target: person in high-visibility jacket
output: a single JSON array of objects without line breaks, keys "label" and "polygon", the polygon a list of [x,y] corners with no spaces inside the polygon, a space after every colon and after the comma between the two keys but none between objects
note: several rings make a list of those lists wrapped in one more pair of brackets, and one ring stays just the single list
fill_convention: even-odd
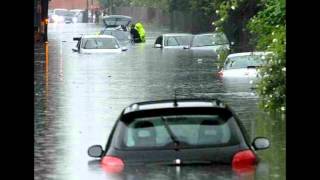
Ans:
[{"label": "person in high-visibility jacket", "polygon": [[141,41],[139,33],[135,27],[135,24],[132,24],[130,29],[130,33],[133,41],[135,43],[140,43]]},{"label": "person in high-visibility jacket", "polygon": [[135,24],[135,28],[138,32],[140,37],[141,42],[145,42],[145,31],[143,27],[142,23],[139,22]]}]

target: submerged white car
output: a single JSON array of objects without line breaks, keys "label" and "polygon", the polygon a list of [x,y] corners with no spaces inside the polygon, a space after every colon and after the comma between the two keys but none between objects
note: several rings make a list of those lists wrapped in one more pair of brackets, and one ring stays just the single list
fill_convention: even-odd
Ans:
[{"label": "submerged white car", "polygon": [[68,10],[66,9],[53,9],[52,13],[50,17],[50,20],[48,20],[52,23],[64,23],[66,14],[68,14]]},{"label": "submerged white car", "polygon": [[265,59],[267,55],[271,54],[271,52],[246,52],[244,53],[237,53],[228,55],[225,61],[224,66],[218,73],[219,77],[224,77],[245,78],[254,78],[258,77],[257,68],[263,66],[264,62],[264,58]]},{"label": "submerged white car", "polygon": [[78,41],[76,48],[73,49],[74,52],[85,53],[119,53],[123,51],[125,51],[128,49],[125,47],[121,47],[118,41],[114,36],[106,35],[82,35],[84,36],[80,37],[73,38],[73,40]]}]

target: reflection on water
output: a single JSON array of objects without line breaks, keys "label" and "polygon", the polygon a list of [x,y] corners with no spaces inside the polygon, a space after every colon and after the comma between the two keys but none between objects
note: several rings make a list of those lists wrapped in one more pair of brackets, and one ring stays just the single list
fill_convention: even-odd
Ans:
[{"label": "reflection on water", "polygon": [[[192,166],[171,166],[149,165],[144,166],[126,167],[124,171],[120,173],[112,173],[108,171],[104,173],[108,179],[117,180],[146,180],[150,179],[155,180],[170,179],[193,180],[209,180],[213,179],[234,180],[251,180],[255,179],[256,172],[262,172],[260,166],[255,166],[240,170],[234,170],[229,166],[224,165],[214,166],[213,165],[205,166],[196,165]],[[93,172],[99,168],[102,169],[98,160],[93,160],[88,162],[88,165]],[[265,176],[268,174],[262,174]],[[266,173],[267,171],[263,172]]]},{"label": "reflection on water", "polygon": [[[247,81],[227,81],[216,77],[217,70],[214,66],[214,60],[210,59],[199,60],[188,56],[181,51],[167,51],[152,47],[155,39],[161,32],[147,32],[155,38],[148,38],[146,43],[133,45],[128,51],[115,55],[102,54],[96,55],[86,55],[71,52],[76,43],[72,40],[73,36],[85,33],[96,33],[102,28],[93,24],[70,24],[53,26],[49,24],[49,54],[47,58],[38,53],[35,60],[35,152],[34,157],[35,179],[191,179],[285,179],[285,127],[284,118],[265,114],[258,109],[258,97],[250,88]],[[139,101],[173,98],[175,89],[178,93],[178,97],[196,97],[219,98],[231,106],[238,114],[246,128],[251,139],[257,136],[265,136],[271,140],[271,149],[258,152],[261,162],[253,173],[237,174],[228,167],[206,167],[184,166],[179,168],[175,167],[150,167],[139,169],[128,169],[120,175],[111,175],[103,171],[98,162],[87,156],[87,148],[94,144],[100,144],[104,146],[113,124],[124,107],[132,103]]]}]

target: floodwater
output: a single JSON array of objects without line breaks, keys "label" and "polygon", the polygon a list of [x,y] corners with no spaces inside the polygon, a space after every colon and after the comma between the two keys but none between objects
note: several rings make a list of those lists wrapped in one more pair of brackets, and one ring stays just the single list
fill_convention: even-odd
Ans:
[{"label": "floodwater", "polygon": [[[34,140],[34,171],[35,179],[60,179],[64,180],[109,179],[219,179],[258,179],[266,180],[286,178],[285,165],[285,118],[278,115],[269,115],[258,109],[258,97],[251,88],[249,80],[226,80],[220,79],[215,75],[217,70],[214,64],[214,60],[189,57],[182,51],[157,49],[152,47],[156,37],[168,30],[146,27],[147,43],[131,45],[128,51],[117,54],[79,54],[72,51],[76,44],[72,38],[81,34],[95,34],[102,29],[101,25],[89,24],[49,24],[49,42],[46,47],[35,47],[35,95]],[[170,99],[174,97],[175,90],[178,97],[185,98],[201,97],[218,98],[230,105],[237,113],[245,126],[251,139],[258,136],[268,137],[272,146],[268,149],[257,152],[261,161],[253,172],[245,174],[237,174],[228,167],[198,167],[194,166],[170,167],[150,167],[126,172],[120,175],[111,175],[104,171],[99,165],[98,161],[88,156],[87,151],[88,147],[95,144],[105,145],[111,129],[113,125],[123,108],[135,102],[150,100]],[[45,48],[48,52],[47,56],[39,50]]]}]

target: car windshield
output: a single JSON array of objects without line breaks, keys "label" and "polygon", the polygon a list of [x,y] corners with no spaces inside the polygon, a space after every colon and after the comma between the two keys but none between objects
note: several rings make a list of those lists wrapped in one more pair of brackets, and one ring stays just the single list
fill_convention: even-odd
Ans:
[{"label": "car windshield", "polygon": [[118,43],[117,42],[114,38],[85,38],[82,43],[81,48],[86,49],[118,49],[119,47]]},{"label": "car windshield", "polygon": [[192,35],[188,35],[184,36],[170,36],[164,37],[164,46],[185,46],[189,45],[192,37]]},{"label": "car windshield", "polygon": [[232,69],[247,68],[249,66],[255,66],[253,67],[262,66],[263,64],[262,55],[248,55],[246,56],[239,56],[228,58],[225,63],[224,69],[226,70],[228,69]]},{"label": "car windshield", "polygon": [[166,116],[143,117],[134,119],[131,123],[127,124],[123,123],[124,127],[123,136],[120,144],[120,148],[128,149],[147,148],[158,148],[171,149],[175,147],[175,141],[178,141],[182,148],[189,148],[203,146],[226,146],[238,144],[240,142],[238,138],[237,133],[239,132],[234,120],[233,117],[225,118],[218,115],[170,115]]},{"label": "car windshield", "polygon": [[106,26],[110,26],[114,27],[122,25],[127,26],[129,24],[130,20],[129,18],[117,18],[112,17],[108,18],[105,18],[104,21]]},{"label": "car windshield", "polygon": [[64,16],[69,12],[66,10],[55,10],[55,14],[60,16]]},{"label": "car windshield", "polygon": [[210,46],[220,45],[227,44],[228,44],[228,41],[226,37],[223,33],[214,33],[214,34],[196,35],[194,37],[192,43],[192,47]]},{"label": "car windshield", "polygon": [[128,40],[130,37],[128,36],[130,36],[129,32],[122,31],[116,30],[105,30],[101,33],[104,35],[111,35],[115,37],[120,41]]}]

